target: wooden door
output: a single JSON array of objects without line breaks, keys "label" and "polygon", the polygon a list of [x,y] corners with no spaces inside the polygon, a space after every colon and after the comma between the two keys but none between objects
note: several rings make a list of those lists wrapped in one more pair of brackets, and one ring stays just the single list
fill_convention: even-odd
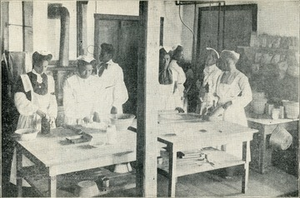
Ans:
[{"label": "wooden door", "polygon": [[130,113],[136,115],[137,99],[137,78],[138,56],[138,32],[139,24],[138,22],[139,18],[135,16],[129,16],[107,15],[100,15],[96,14],[95,17],[95,42],[94,55],[98,62],[99,61],[100,45],[105,42],[113,45],[115,49],[115,54],[112,60],[117,63],[122,67],[124,75],[124,80],[128,91],[129,97],[128,101],[123,105],[123,109],[124,113]]},{"label": "wooden door", "polygon": [[[250,43],[251,32],[254,31],[255,32],[257,28],[257,4],[249,4],[247,5],[242,5],[222,6],[219,8],[218,6],[210,7],[203,7],[199,8],[197,50],[197,70],[202,72],[204,65],[205,59],[206,47],[210,47],[214,48],[219,52],[225,49],[232,50],[236,50],[236,46],[248,46]],[[219,21],[219,27],[217,26]],[[226,19],[223,21],[224,17]]]}]

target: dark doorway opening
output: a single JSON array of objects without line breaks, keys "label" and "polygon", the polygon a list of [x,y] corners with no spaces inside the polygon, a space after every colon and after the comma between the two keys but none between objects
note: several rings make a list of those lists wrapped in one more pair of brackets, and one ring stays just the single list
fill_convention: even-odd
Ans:
[{"label": "dark doorway opening", "polygon": [[94,53],[95,59],[99,61],[99,55],[101,50],[100,45],[105,42],[113,45],[115,49],[115,55],[113,59],[114,62],[118,63],[123,70],[124,75],[124,79],[128,92],[129,98],[127,102],[123,105],[123,112],[126,113],[136,114],[137,104],[137,79],[138,57],[138,44],[139,32],[137,31],[139,27],[139,16],[133,16],[111,15],[95,14],[95,46]]}]

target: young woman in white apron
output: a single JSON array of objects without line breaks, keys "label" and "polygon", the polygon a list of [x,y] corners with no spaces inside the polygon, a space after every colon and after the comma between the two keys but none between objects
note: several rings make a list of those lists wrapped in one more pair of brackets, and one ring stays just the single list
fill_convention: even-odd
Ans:
[{"label": "young woman in white apron", "polygon": [[[218,106],[222,106],[224,110],[221,118],[225,121],[242,125],[247,127],[247,120],[244,108],[251,102],[252,98],[252,93],[250,85],[246,76],[242,73],[236,69],[235,65],[239,58],[239,54],[238,54],[233,51],[224,50],[221,54],[218,63],[218,65],[223,72],[219,78],[218,78],[216,90],[216,95],[219,99],[218,102]],[[241,159],[242,159],[242,143],[232,143],[225,146],[227,152]],[[228,169],[228,176],[232,176],[234,169]],[[248,157],[250,157],[250,151],[249,153]]]},{"label": "young woman in white apron", "polygon": [[[51,54],[43,51],[39,51],[34,53],[32,57],[33,63],[33,71],[26,74],[22,74],[17,84],[17,90],[14,97],[15,103],[17,109],[20,114],[17,126],[17,129],[30,128],[41,130],[41,121],[42,117],[46,117],[50,119],[51,127],[54,128],[55,126],[55,120],[57,116],[57,105],[56,98],[54,94],[55,90],[54,81],[52,77],[43,73],[47,70],[48,62],[51,60],[52,56]],[[16,185],[16,149],[14,152],[12,163],[10,182]],[[22,166],[30,166],[34,164],[24,156],[23,157]],[[23,181],[23,186],[30,186],[24,179]]]},{"label": "young woman in white apron", "polygon": [[[207,110],[218,102],[218,98],[214,95],[216,87],[217,81],[222,72],[216,65],[217,59],[218,61],[219,56],[218,52],[215,49],[211,48],[206,48],[208,53],[208,55],[206,58],[205,67],[203,71],[204,76],[203,83],[199,82],[199,79],[197,83],[198,87],[200,93],[205,93],[203,94],[199,94],[199,97],[202,103],[201,102],[201,107],[199,107],[200,111],[200,115],[202,115],[208,113],[208,111]],[[208,86],[208,90],[206,90],[205,86]]]}]

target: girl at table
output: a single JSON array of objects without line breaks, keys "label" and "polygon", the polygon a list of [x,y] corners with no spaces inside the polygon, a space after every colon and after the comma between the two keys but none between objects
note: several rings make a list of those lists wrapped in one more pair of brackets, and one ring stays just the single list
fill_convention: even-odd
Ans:
[{"label": "girl at table", "polygon": [[209,111],[207,110],[217,103],[218,99],[216,96],[214,96],[217,80],[222,72],[216,65],[216,63],[219,58],[219,54],[215,49],[211,48],[206,48],[207,52],[207,55],[205,63],[205,67],[203,71],[204,78],[202,84],[199,79],[196,84],[197,84],[197,88],[199,89],[199,98],[201,102],[200,113],[200,115],[206,114]]},{"label": "girl at table", "polygon": [[97,109],[104,109],[98,106],[103,103],[99,102],[100,99],[98,87],[100,86],[99,81],[97,77],[92,75],[93,67],[96,63],[96,60],[92,57],[82,55],[77,58],[77,70],[76,74],[68,78],[65,82],[63,90],[64,97],[63,99],[65,119],[64,118],[65,124],[72,125],[79,124],[90,123],[94,121],[100,121],[99,115]]},{"label": "girl at table", "polygon": [[[219,115],[222,120],[242,125],[248,127],[247,120],[244,108],[251,102],[252,98],[252,93],[250,85],[246,76],[238,70],[236,68],[236,64],[239,58],[239,54],[233,51],[223,50],[221,53],[217,63],[218,67],[222,70],[222,73],[218,79],[216,87],[216,93],[215,93],[219,100],[217,106],[218,107],[223,109],[223,113]],[[226,145],[226,152],[236,156],[242,160],[242,143],[239,144],[233,143]],[[228,177],[232,176],[233,172],[232,169],[228,169]]]},{"label": "girl at table", "polygon": [[[18,120],[17,129],[30,128],[41,130],[41,119],[44,117],[48,119],[52,128],[55,128],[55,120],[57,116],[57,103],[55,94],[55,89],[53,77],[46,74],[47,67],[49,62],[52,58],[52,54],[48,52],[44,51],[35,51],[32,56],[32,60],[33,68],[31,72],[24,74],[22,74],[17,82],[16,91],[14,98],[15,105],[20,115]],[[16,185],[16,151],[15,149],[12,164],[10,182]],[[28,166],[33,165],[28,159],[23,156],[23,166]],[[27,182],[23,181],[23,186],[30,186]]]}]

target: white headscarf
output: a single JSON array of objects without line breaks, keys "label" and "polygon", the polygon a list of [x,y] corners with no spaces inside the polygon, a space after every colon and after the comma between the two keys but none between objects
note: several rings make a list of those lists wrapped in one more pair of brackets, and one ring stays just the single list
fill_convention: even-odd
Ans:
[{"label": "white headscarf", "polygon": [[218,52],[214,49],[209,47],[207,47],[206,50],[211,50],[215,52],[217,56],[218,59],[220,56]]},{"label": "white headscarf", "polygon": [[82,55],[78,57],[77,60],[81,60],[87,62],[87,63],[91,63],[91,62],[96,60],[91,56],[86,55]]},{"label": "white headscarf", "polygon": [[239,60],[240,56],[240,54],[234,51],[228,50],[224,50],[221,52],[221,56],[225,53],[230,53],[232,56],[233,54],[233,57],[237,60],[235,61]]}]

